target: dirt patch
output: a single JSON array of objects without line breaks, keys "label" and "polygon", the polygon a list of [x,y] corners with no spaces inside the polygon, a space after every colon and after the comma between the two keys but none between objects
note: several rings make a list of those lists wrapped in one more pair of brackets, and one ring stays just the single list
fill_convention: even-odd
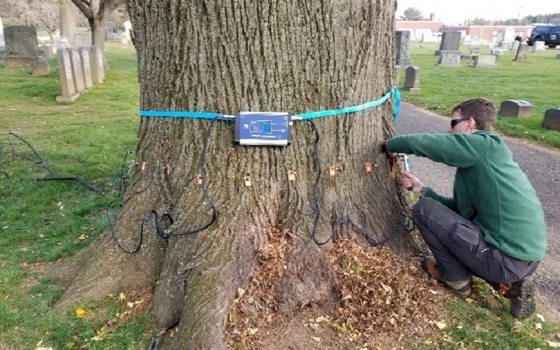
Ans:
[{"label": "dirt patch", "polygon": [[231,349],[336,349],[370,347],[402,347],[411,339],[421,341],[437,339],[435,323],[445,314],[441,309],[446,294],[415,267],[418,263],[398,256],[388,248],[363,247],[353,241],[341,240],[330,246],[327,254],[331,268],[336,276],[336,283],[342,297],[335,305],[331,305],[331,312],[325,314],[325,309],[312,306],[305,307],[287,316],[277,312],[274,291],[284,269],[286,248],[290,239],[286,232],[277,230],[269,235],[269,244],[257,254],[258,264],[246,289],[240,289],[228,316],[226,342]]}]

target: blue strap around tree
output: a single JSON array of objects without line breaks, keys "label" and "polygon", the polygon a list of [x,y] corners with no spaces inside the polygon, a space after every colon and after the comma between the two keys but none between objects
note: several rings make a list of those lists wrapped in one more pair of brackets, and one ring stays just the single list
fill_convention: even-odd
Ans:
[{"label": "blue strap around tree", "polygon": [[[363,104],[354,106],[337,109],[311,112],[306,112],[293,115],[293,119],[300,119],[305,120],[321,118],[357,112],[376,107],[386,102],[389,98],[394,97],[393,115],[395,124],[398,122],[401,98],[398,88],[394,87],[380,99]],[[180,118],[207,119],[218,119],[223,116],[223,114],[212,112],[173,111],[148,111],[140,110],[140,117],[157,117]]]},{"label": "blue strap around tree", "polygon": [[200,112],[178,111],[140,111],[140,117],[158,117],[179,118],[183,118],[204,119],[216,119],[221,116],[221,114],[212,112]]},{"label": "blue strap around tree", "polygon": [[394,87],[380,99],[363,104],[354,106],[337,109],[310,112],[306,112],[293,115],[295,118],[304,120],[328,117],[332,116],[357,112],[376,107],[384,103],[391,97],[395,97],[394,109],[393,111],[395,122],[397,123],[400,106],[400,93],[398,89]]}]

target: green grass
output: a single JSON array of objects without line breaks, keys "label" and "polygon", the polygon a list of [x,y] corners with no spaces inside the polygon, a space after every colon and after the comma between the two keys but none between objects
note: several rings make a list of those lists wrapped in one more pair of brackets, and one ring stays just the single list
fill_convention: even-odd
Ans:
[{"label": "green grass", "polygon": [[[560,132],[545,130],[541,126],[545,110],[552,108],[560,108],[560,61],[555,55],[560,54],[560,50],[548,50],[544,53],[535,54],[529,53],[529,60],[517,62],[513,61],[514,55],[512,51],[505,51],[504,55],[499,58],[498,67],[492,68],[471,68],[467,61],[463,60],[460,67],[442,67],[437,65],[438,56],[433,56],[437,46],[427,44],[423,48],[416,42],[411,50],[411,57],[414,65],[420,67],[420,90],[408,92],[403,91],[403,99],[416,105],[421,106],[444,115],[449,115],[452,108],[461,101],[474,97],[483,96],[494,102],[497,108],[503,100],[519,99],[531,102],[533,106],[532,115],[527,118],[513,118],[499,117],[497,124],[497,129],[504,134],[531,139],[555,147],[560,147]],[[482,47],[481,54],[488,54],[489,50]],[[468,48],[462,47],[462,52],[468,55]],[[403,82],[404,70],[401,74],[401,83]]]},{"label": "green grass", "polygon": [[[105,210],[118,193],[120,170],[124,153],[135,146],[138,123],[138,86],[136,82],[136,62],[133,50],[112,49],[108,52],[111,68],[104,83],[93,88],[71,104],[61,104],[54,101],[60,93],[56,60],[51,61],[51,75],[44,77],[33,77],[29,69],[0,69],[0,141],[3,147],[0,151],[0,173],[0,186],[0,345],[0,349],[34,349],[39,344],[57,349],[144,349],[155,330],[153,321],[148,313],[138,312],[123,319],[119,317],[130,310],[124,300],[110,295],[100,300],[87,302],[64,310],[53,310],[52,306],[64,291],[62,287],[45,278],[42,269],[47,264],[72,255],[93,242],[108,226]],[[520,331],[512,332],[513,323],[504,303],[493,306],[488,303],[494,297],[485,292],[472,305],[456,299],[449,306],[449,314],[441,317],[448,320],[448,325],[430,345],[415,344],[416,347],[451,349],[467,348],[522,349],[546,348],[546,343],[558,329],[557,325],[545,321],[542,332],[534,330],[535,319],[524,321]],[[421,98],[432,101],[426,104],[440,112],[446,111],[463,98],[475,95],[489,95],[478,90],[466,91],[464,86],[480,86],[468,81],[473,68],[444,69],[431,67],[422,71],[422,91],[405,94],[405,99]],[[6,135],[9,130],[27,139],[57,172],[81,176],[104,191],[107,196],[101,196],[74,182],[37,182],[32,179],[45,175],[35,162],[30,151],[17,140]],[[414,53],[415,64],[434,62],[436,57]],[[462,87],[454,87],[451,94],[448,81],[461,81]],[[96,333],[110,324],[101,340],[95,340]],[[87,313],[81,318],[76,315],[76,307],[82,307]],[[495,74],[498,70],[486,70],[483,74]],[[139,300],[128,295],[126,301]],[[537,107],[536,101],[524,95],[529,100]],[[462,71],[463,79],[455,77]],[[433,85],[439,81],[440,87]]]},{"label": "green grass", "polygon": [[[457,298],[451,301],[449,307],[451,319],[447,327],[443,331],[444,336],[440,344],[443,349],[461,349],[465,348],[476,349],[502,350],[507,349],[548,349],[548,341],[560,342],[556,335],[560,330],[560,325],[549,320],[539,318],[536,314],[521,322],[510,317],[508,313],[509,303],[503,298],[494,293],[489,285],[477,279],[475,283],[475,292],[469,303]],[[538,324],[543,328],[538,330]]]},{"label": "green grass", "polygon": [[[50,60],[51,74],[43,77],[31,76],[31,69],[7,69],[0,66],[0,139],[3,147],[0,151],[0,176],[0,194],[2,201],[0,208],[0,348],[32,349],[39,343],[59,349],[84,347],[90,349],[142,349],[152,333],[152,324],[148,315],[137,315],[125,321],[119,320],[108,336],[98,341],[91,340],[102,326],[127,310],[126,302],[117,298],[107,298],[80,306],[88,310],[84,318],[77,317],[74,308],[52,312],[52,305],[64,290],[51,281],[42,280],[41,267],[48,263],[72,255],[95,240],[108,225],[106,210],[118,192],[121,166],[124,153],[135,146],[138,123],[138,89],[134,51],[112,49],[109,56],[111,67],[103,84],[97,85],[72,104],[57,103],[54,98],[61,94],[56,59]],[[19,141],[6,134],[11,131],[24,138],[31,143],[51,167],[60,173],[79,175],[103,190],[107,196],[101,196],[74,182],[37,182],[32,179],[46,175],[45,171],[38,167],[30,150]]]}]

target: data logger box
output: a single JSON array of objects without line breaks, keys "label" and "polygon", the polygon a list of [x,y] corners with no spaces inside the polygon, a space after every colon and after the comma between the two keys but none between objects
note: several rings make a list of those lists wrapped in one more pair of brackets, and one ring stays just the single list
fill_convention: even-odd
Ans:
[{"label": "data logger box", "polygon": [[292,122],[290,113],[281,112],[239,112],[235,118],[235,141],[241,145],[278,146],[284,146],[288,145],[290,136],[290,130]]}]

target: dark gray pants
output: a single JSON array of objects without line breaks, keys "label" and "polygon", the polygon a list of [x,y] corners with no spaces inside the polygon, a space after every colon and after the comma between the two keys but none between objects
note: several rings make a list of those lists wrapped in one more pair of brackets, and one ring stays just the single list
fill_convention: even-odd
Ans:
[{"label": "dark gray pants", "polygon": [[471,222],[437,201],[430,198],[421,198],[413,208],[413,218],[415,223],[433,254],[444,277],[448,281],[460,281],[469,278],[473,274],[491,283],[510,283],[521,280],[534,272],[538,266],[538,262],[529,262],[516,259],[507,255],[485,242],[479,229]]}]

